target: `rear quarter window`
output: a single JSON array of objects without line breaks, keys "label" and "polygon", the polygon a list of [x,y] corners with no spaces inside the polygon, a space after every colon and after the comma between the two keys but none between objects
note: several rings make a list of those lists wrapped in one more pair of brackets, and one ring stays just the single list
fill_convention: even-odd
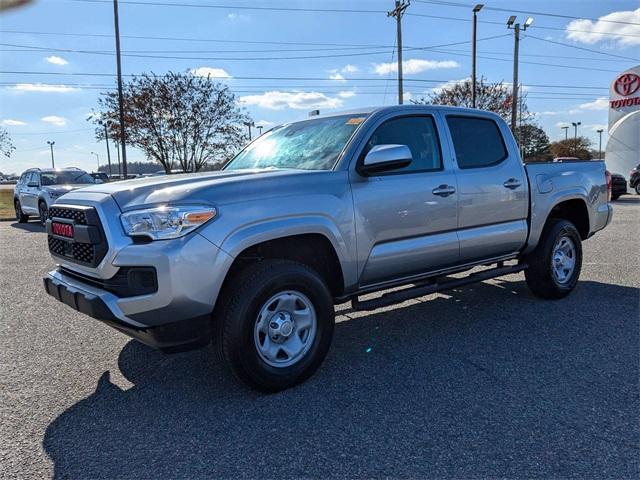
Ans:
[{"label": "rear quarter window", "polygon": [[462,169],[487,167],[500,163],[509,156],[501,133],[495,121],[485,118],[465,116],[447,116],[447,122],[453,142],[458,166]]}]

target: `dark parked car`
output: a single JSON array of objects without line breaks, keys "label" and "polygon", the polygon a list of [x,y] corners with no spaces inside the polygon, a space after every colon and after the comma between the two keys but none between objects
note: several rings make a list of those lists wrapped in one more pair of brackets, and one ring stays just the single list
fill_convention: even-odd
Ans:
[{"label": "dark parked car", "polygon": [[90,174],[94,179],[102,181],[104,183],[109,182],[109,177],[106,173],[102,172],[92,172],[94,173],[90,173]]},{"label": "dark parked car", "polygon": [[640,164],[637,165],[637,166],[632,169],[629,173],[629,185],[631,189],[634,189],[637,194],[640,195]]},{"label": "dark parked car", "polygon": [[627,183],[625,178],[623,175],[615,173],[611,173],[612,184],[612,188],[611,199],[616,200],[622,195],[627,193]]}]

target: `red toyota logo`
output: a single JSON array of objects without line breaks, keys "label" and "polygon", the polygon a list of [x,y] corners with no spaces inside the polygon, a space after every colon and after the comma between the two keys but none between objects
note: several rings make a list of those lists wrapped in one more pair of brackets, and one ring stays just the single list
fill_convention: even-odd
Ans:
[{"label": "red toyota logo", "polygon": [[640,78],[637,74],[631,73],[626,73],[617,78],[614,84],[614,89],[619,95],[624,96],[628,96],[633,94],[640,89]]}]

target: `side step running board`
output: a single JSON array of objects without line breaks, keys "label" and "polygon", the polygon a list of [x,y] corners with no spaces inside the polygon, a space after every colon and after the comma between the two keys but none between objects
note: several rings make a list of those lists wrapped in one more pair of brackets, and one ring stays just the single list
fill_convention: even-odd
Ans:
[{"label": "side step running board", "polygon": [[407,300],[424,296],[434,293],[451,289],[466,285],[510,274],[517,273],[526,269],[528,265],[524,263],[511,266],[503,266],[498,263],[498,267],[473,273],[463,278],[447,279],[443,277],[437,278],[432,283],[417,285],[410,288],[384,294],[380,297],[369,300],[360,301],[357,297],[352,299],[352,309],[358,311],[365,311],[372,310],[403,302]]}]

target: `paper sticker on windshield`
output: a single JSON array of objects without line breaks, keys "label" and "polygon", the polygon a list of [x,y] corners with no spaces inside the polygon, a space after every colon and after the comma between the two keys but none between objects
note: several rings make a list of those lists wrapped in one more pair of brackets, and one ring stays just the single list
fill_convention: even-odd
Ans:
[{"label": "paper sticker on windshield", "polygon": [[347,120],[346,124],[349,125],[358,125],[364,121],[365,119],[365,117],[355,117]]}]

